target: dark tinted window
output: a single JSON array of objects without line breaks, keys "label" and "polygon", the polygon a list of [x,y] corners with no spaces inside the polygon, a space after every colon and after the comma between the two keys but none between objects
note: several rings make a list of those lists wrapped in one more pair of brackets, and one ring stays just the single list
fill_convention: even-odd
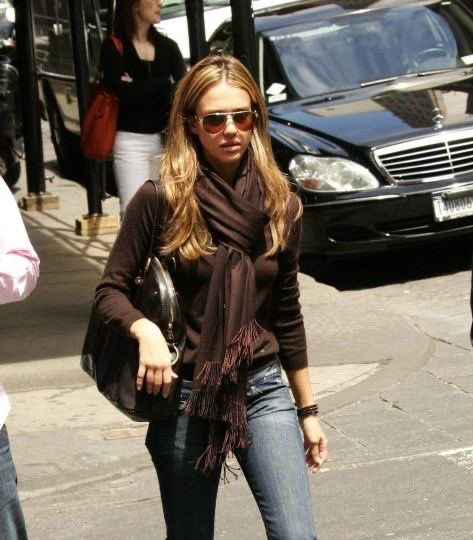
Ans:
[{"label": "dark tinted window", "polygon": [[[473,19],[471,11],[460,2],[453,1],[420,5],[403,6],[341,14],[327,19],[317,20],[316,16],[304,23],[279,29],[266,34],[265,58],[272,62],[271,55],[275,51],[282,68],[280,83],[286,87],[275,98],[267,93],[267,98],[274,101],[292,98],[291,94],[302,97],[349,89],[377,80],[413,73],[441,70],[473,65]],[[269,87],[265,80],[265,91]]]}]

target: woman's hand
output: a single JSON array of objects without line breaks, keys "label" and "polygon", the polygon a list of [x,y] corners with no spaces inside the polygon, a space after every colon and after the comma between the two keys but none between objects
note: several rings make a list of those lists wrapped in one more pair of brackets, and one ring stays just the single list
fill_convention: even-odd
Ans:
[{"label": "woman's hand", "polygon": [[314,473],[320,469],[328,457],[328,442],[320,424],[319,420],[316,416],[311,415],[299,417],[299,421],[304,437],[304,445],[306,452],[306,463],[310,470]]},{"label": "woman's hand", "polygon": [[172,370],[171,363],[171,356],[166,342],[158,326],[146,318],[142,318],[134,322],[130,328],[130,335],[139,342],[139,366],[137,374],[136,383],[137,390],[141,390],[144,383],[147,392],[151,394],[158,395],[160,392],[164,398],[168,397],[172,381],[178,377]]},{"label": "woman's hand", "polygon": [[128,82],[133,82],[133,79],[127,74],[129,73],[125,73],[121,78],[121,81]]}]

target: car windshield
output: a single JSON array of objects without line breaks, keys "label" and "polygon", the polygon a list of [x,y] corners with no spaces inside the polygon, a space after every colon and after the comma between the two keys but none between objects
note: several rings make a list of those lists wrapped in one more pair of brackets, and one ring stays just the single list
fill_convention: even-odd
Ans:
[{"label": "car windshield", "polygon": [[263,35],[264,58],[263,81],[264,91],[269,102],[283,101],[352,89],[367,85],[382,83],[403,75],[453,69],[463,66],[473,66],[473,17],[458,1],[432,3],[425,5],[409,5],[339,14],[322,20],[312,19],[301,24],[277,29]]}]

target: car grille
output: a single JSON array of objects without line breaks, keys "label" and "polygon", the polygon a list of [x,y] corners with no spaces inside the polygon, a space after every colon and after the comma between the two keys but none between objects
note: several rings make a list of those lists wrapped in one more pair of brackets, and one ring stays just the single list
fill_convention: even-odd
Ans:
[{"label": "car grille", "polygon": [[453,179],[459,178],[466,174],[473,172],[473,129],[450,132],[443,132],[429,137],[381,148],[374,150],[374,158],[379,167],[388,175],[391,182],[395,184],[405,184]]}]

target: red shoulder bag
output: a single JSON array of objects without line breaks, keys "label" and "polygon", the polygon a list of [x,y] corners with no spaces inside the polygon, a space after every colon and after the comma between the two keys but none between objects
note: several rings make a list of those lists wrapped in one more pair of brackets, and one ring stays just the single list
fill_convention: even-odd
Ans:
[{"label": "red shoulder bag", "polygon": [[[116,134],[118,117],[119,103],[117,96],[106,87],[104,83],[97,74],[91,89],[88,105],[81,129],[81,150],[83,155],[86,159],[97,160],[105,160],[112,152]],[[119,53],[123,54],[123,45],[120,39],[114,36],[110,36]]]}]

